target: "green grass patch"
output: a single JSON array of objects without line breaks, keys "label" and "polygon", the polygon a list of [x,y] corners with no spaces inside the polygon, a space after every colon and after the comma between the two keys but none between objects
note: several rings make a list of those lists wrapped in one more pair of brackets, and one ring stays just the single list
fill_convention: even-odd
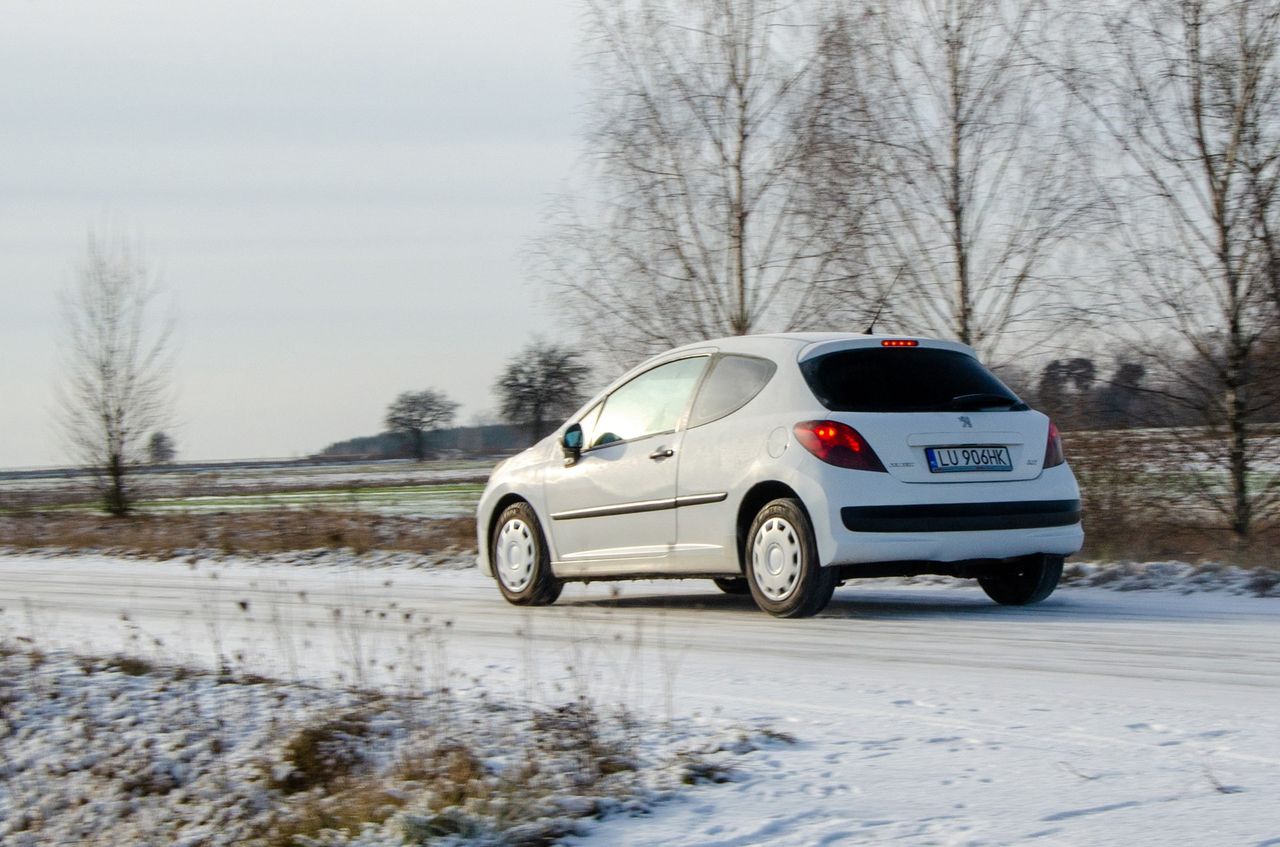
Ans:
[{"label": "green grass patch", "polygon": [[139,502],[138,509],[144,512],[173,511],[223,511],[292,508],[339,508],[390,514],[421,514],[425,516],[444,516],[471,512],[479,499],[485,485],[478,483],[449,483],[451,484],[327,489],[274,493],[242,494],[153,499]]}]

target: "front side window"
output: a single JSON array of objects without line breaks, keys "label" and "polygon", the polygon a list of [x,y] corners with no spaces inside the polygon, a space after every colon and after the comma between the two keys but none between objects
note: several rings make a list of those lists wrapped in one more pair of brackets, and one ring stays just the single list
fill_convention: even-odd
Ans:
[{"label": "front side window", "polygon": [[640,374],[614,391],[604,402],[604,406],[586,442],[591,447],[599,447],[611,443],[674,430],[677,426],[707,360],[705,355],[667,363]]},{"label": "front side window", "polygon": [[776,371],[775,363],[765,359],[736,355],[725,355],[716,361],[700,390],[691,412],[689,426],[693,427],[725,417],[743,406],[759,393]]}]

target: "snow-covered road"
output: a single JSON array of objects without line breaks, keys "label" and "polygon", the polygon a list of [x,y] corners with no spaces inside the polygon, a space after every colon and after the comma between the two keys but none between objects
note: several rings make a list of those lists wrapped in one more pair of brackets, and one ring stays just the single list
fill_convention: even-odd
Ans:
[{"label": "snow-covered road", "polygon": [[1032,610],[995,607],[977,589],[870,582],[843,587],[823,617],[780,622],[755,611],[749,599],[721,595],[706,581],[572,586],[552,609],[520,610],[504,604],[493,585],[474,572],[255,565],[241,562],[157,563],[87,557],[0,556],[0,631],[86,652],[126,651],[209,664],[219,656],[252,671],[390,685],[475,687],[553,702],[579,691],[680,723],[767,725],[798,740],[745,755],[743,777],[730,785],[700,787],[649,817],[605,820],[584,844],[800,845],[877,843],[924,844],[1213,844],[1280,845],[1280,600],[1217,595],[1065,589]]}]

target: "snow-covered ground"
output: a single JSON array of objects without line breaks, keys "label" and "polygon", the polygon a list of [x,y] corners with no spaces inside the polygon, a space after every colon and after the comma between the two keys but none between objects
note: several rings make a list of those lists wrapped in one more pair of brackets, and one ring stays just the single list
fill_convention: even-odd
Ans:
[{"label": "snow-covered ground", "polygon": [[791,741],[743,726],[723,731],[685,730],[570,701],[549,709],[436,690],[413,696],[321,687],[177,667],[164,667],[125,657],[103,659],[9,648],[0,651],[0,843],[13,847],[167,844],[201,847],[240,845],[334,847],[398,847],[431,833],[447,843],[541,845],[589,829],[589,818],[647,812],[688,785],[729,774],[742,754]]},{"label": "snow-covered ground", "polygon": [[102,654],[121,652],[313,681],[342,680],[409,692],[445,682],[463,699],[483,691],[514,702],[551,703],[583,691],[602,703],[623,703],[657,724],[718,733],[733,725],[768,726],[798,741],[743,752],[737,780],[725,786],[697,786],[646,816],[610,816],[572,844],[767,844],[1280,844],[1280,600],[1219,592],[1183,593],[1185,579],[1162,590],[1120,592],[1068,585],[1039,607],[1015,610],[992,605],[976,588],[926,582],[868,582],[842,587],[823,617],[779,622],[699,581],[571,586],[552,609],[522,610],[504,604],[493,585],[472,570],[318,566],[207,560],[158,562],[13,554],[0,557],[0,628],[48,646]]}]

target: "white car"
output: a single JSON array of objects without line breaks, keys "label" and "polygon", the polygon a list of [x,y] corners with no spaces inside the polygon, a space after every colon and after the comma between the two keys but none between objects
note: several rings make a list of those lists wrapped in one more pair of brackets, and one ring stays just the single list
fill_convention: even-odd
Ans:
[{"label": "white car", "polygon": [[681,347],[649,360],[620,377],[547,438],[495,467],[477,508],[479,566],[514,605],[554,603],[565,581],[653,578],[711,578],[726,593],[750,593],[760,608],[779,617],[815,615],[826,606],[836,585],[853,578],[931,574],[976,578],[989,596],[1003,605],[1038,603],[1055,589],[1065,556],[1079,550],[1083,541],[1078,484],[1064,459],[1058,432],[1046,416],[1029,409],[962,344],[923,338],[841,334],[798,333],[734,337]]}]

